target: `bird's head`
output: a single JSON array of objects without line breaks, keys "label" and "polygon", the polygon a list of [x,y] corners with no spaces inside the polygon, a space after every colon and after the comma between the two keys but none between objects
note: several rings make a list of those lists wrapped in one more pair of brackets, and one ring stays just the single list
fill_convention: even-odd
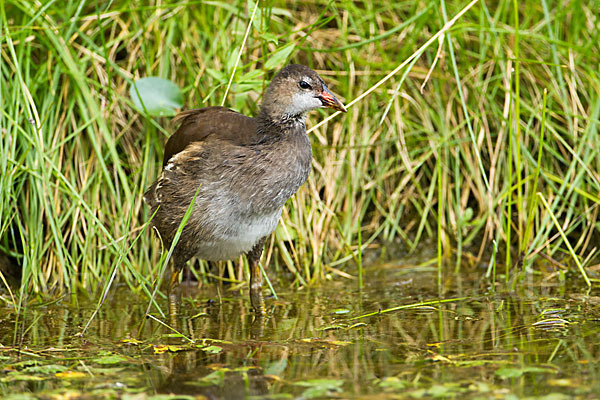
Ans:
[{"label": "bird's head", "polygon": [[273,78],[265,94],[261,111],[274,121],[295,120],[304,121],[307,112],[319,108],[331,108],[339,111],[346,112],[346,108],[329,90],[319,75],[311,69],[302,65],[293,64],[285,67]]}]

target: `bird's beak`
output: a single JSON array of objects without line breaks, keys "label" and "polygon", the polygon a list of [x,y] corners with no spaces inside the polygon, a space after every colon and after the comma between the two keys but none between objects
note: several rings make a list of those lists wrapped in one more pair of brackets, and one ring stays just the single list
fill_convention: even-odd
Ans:
[{"label": "bird's beak", "polygon": [[334,109],[343,112],[347,112],[347,111],[343,104],[330,92],[326,86],[323,86],[323,91],[318,97],[321,101],[324,107]]}]

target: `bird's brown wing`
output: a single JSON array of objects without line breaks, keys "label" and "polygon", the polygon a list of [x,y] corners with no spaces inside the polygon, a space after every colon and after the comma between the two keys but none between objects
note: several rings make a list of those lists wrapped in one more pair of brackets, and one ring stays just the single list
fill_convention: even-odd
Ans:
[{"label": "bird's brown wing", "polygon": [[212,137],[231,142],[235,144],[243,146],[257,141],[257,125],[256,120],[224,107],[206,107],[208,108],[194,109],[185,111],[177,115],[173,121],[181,123],[176,132],[169,138],[166,144],[163,160],[163,167],[167,165],[172,156],[182,151],[192,142],[199,142],[207,140]]}]

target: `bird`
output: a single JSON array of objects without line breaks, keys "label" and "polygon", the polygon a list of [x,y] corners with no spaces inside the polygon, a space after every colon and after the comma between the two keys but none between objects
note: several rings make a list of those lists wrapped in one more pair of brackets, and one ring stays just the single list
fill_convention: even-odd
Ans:
[{"label": "bird", "polygon": [[306,181],[311,170],[312,150],[305,123],[308,111],[320,108],[329,108],[346,113],[346,108],[328,88],[319,74],[305,65],[291,64],[281,69],[273,78],[265,91],[259,111],[255,117],[249,117],[228,108],[215,106],[184,111],[175,116],[174,122],[179,124],[178,129],[168,139],[165,146],[162,171],[155,182],[145,191],[144,198],[151,210],[152,222],[167,249],[171,247],[179,227],[194,198],[194,205],[172,254],[173,268],[168,289],[176,288],[179,274],[189,259],[195,256],[210,262],[235,260],[245,253],[250,271],[249,293],[251,305],[256,313],[265,315],[265,305],[262,293],[262,276],[259,264],[266,238],[276,229],[285,203]]}]

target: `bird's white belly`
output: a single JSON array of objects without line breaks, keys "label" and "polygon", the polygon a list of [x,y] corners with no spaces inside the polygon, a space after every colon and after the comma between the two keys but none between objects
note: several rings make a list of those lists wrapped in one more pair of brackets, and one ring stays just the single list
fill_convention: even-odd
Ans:
[{"label": "bird's white belly", "polygon": [[274,213],[243,219],[224,228],[224,233],[202,242],[199,247],[197,255],[199,258],[211,261],[220,261],[236,259],[241,255],[249,252],[260,239],[272,233],[277,226],[281,213],[281,209]]}]

